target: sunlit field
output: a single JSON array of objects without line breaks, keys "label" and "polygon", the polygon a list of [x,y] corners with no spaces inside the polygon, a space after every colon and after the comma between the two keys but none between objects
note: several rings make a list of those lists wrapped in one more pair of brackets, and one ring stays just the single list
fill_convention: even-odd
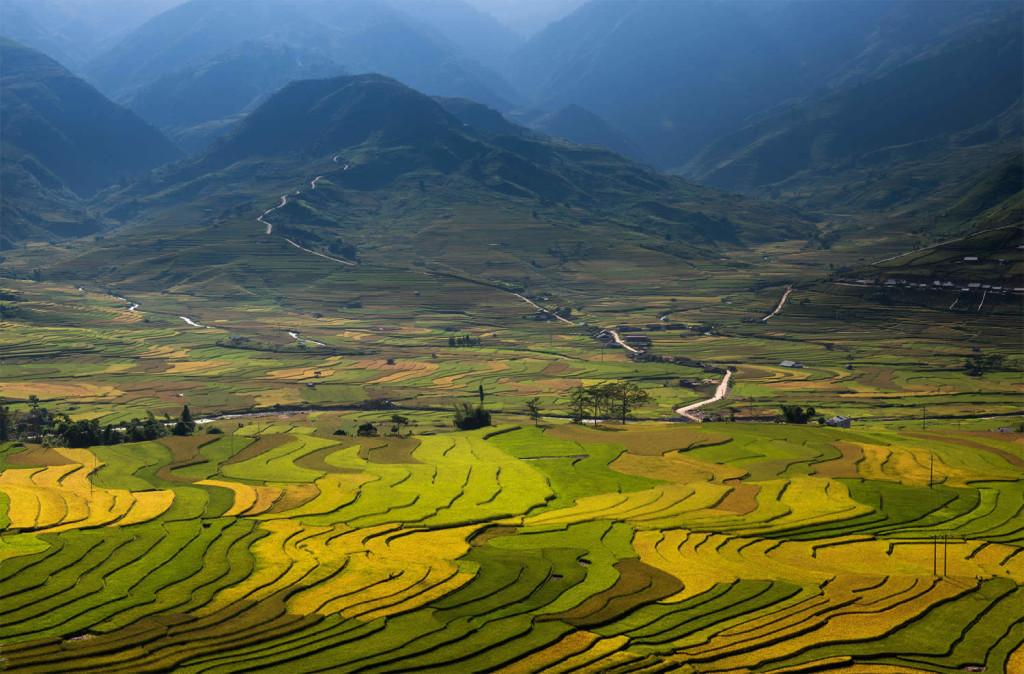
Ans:
[{"label": "sunlit field", "polygon": [[284,671],[336,670],[681,671],[811,671],[841,665],[859,671],[954,672],[971,665],[1005,672],[1020,669],[1021,651],[1022,442],[1011,435],[971,431],[865,431],[741,423],[692,425],[502,426],[484,431],[422,435],[416,420],[404,437],[340,438],[331,432],[346,421],[337,412],[270,418],[225,433],[77,450],[7,443],[2,450],[4,616],[0,620],[7,668],[17,671],[123,670],[242,671],[268,666]]}]

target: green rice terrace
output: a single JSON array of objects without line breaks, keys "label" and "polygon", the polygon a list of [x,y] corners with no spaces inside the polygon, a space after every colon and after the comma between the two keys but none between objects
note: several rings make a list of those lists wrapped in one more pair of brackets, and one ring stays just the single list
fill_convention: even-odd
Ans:
[{"label": "green rice terrace", "polygon": [[14,443],[2,444],[3,604],[0,627],[6,671],[352,671],[575,671],[792,672],[831,669],[854,672],[956,672],[972,666],[1011,673],[1024,667],[1023,446],[1018,436],[980,430],[866,430],[751,423],[508,426],[458,433],[423,432],[415,420],[408,434],[385,437],[337,436],[347,412],[320,412],[233,422],[229,431],[81,449]]}]

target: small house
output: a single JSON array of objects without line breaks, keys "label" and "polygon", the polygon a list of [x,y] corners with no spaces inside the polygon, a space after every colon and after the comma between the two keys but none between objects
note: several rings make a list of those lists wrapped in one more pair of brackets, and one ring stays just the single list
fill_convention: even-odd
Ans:
[{"label": "small house", "polygon": [[788,360],[784,360],[779,363],[779,366],[789,368],[802,368],[805,366],[802,364],[794,361]]},{"label": "small house", "polygon": [[624,341],[631,346],[651,346],[651,339],[646,335],[642,334],[632,334],[624,336]]},{"label": "small house", "polygon": [[851,418],[846,416],[836,416],[832,418],[825,420],[825,425],[831,427],[844,428],[848,429],[851,428]]}]

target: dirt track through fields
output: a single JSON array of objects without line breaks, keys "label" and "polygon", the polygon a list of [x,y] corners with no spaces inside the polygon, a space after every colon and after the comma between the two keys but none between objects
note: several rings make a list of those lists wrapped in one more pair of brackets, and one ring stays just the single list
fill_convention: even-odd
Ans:
[{"label": "dirt track through fields", "polygon": [[728,385],[732,375],[732,371],[727,371],[717,388],[714,397],[675,409],[676,413],[694,421],[701,421],[698,417],[690,413],[693,410],[708,404],[719,401],[724,398],[728,391]]},{"label": "dirt track through fields", "polygon": [[782,309],[793,289],[793,285],[788,285],[783,295],[774,311],[762,318],[762,322],[767,322],[771,318],[779,313]]}]

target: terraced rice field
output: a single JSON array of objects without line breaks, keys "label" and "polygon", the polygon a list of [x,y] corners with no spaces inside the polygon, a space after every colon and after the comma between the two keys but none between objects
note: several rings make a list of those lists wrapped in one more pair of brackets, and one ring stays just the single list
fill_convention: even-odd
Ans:
[{"label": "terraced rice field", "polygon": [[958,672],[976,666],[991,672],[1022,672],[1024,653],[1024,445],[1017,435],[987,432],[849,430],[764,424],[636,425],[598,429],[561,425],[362,439],[331,435],[337,419],[315,414],[242,425],[231,433],[86,449],[0,444],[0,508],[3,603],[0,626],[5,671],[275,671],[732,672]]}]

